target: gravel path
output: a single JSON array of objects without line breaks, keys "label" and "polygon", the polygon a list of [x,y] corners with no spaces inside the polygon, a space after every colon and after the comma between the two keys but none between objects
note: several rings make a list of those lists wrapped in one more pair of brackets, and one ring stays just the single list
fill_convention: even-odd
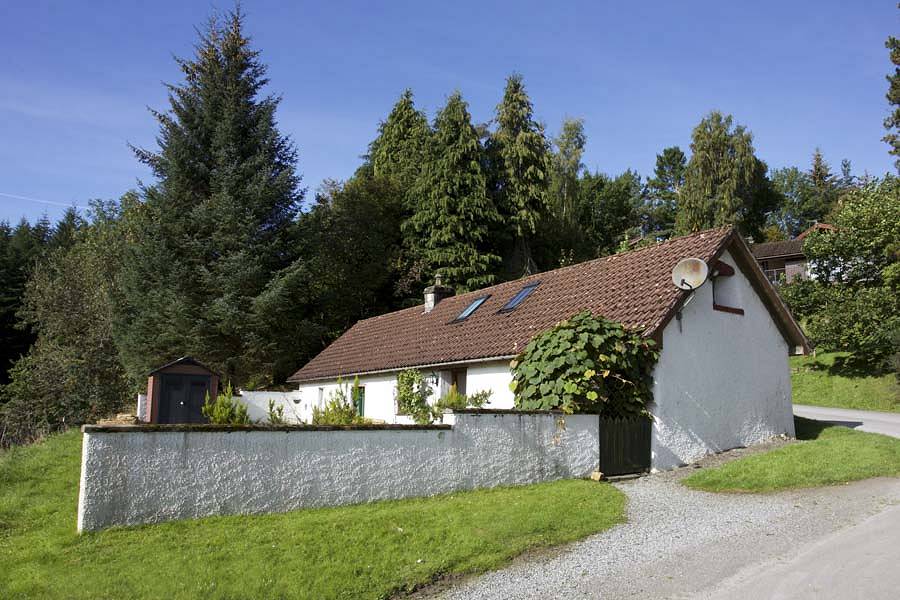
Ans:
[{"label": "gravel path", "polygon": [[[686,468],[615,484],[629,496],[628,523],[548,554],[521,558],[508,568],[460,582],[447,589],[434,588],[422,594],[444,598],[685,598],[699,596],[746,567],[793,552],[809,543],[900,503],[900,479],[874,479],[848,485],[767,495],[728,495],[691,491],[677,481],[693,470]],[[739,451],[706,459],[707,467],[749,452]]]}]

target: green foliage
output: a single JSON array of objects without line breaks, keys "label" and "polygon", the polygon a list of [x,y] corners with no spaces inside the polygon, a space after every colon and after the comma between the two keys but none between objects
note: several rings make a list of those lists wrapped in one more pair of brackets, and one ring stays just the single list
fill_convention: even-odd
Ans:
[{"label": "green foliage", "polygon": [[900,180],[890,177],[881,182],[873,183],[844,195],[835,210],[833,221],[837,231],[815,231],[804,239],[804,250],[815,277],[813,281],[799,282],[784,286],[781,293],[793,311],[804,319],[806,330],[814,344],[825,350],[849,351],[853,355],[850,360],[875,368],[882,367],[897,350],[894,333],[900,326],[900,290],[895,274],[900,258]]},{"label": "green foliage", "polygon": [[768,452],[739,459],[716,468],[704,469],[683,480],[688,487],[714,492],[772,492],[781,490],[839,484],[878,476],[891,477],[900,474],[900,440],[877,434],[855,431],[844,426],[832,425],[795,417],[798,440],[802,441]]},{"label": "green foliage", "polygon": [[427,154],[431,132],[426,115],[415,108],[412,90],[406,89],[386,119],[379,125],[379,135],[370,145],[369,154],[374,176],[392,181],[407,201],[407,209],[413,211],[415,204],[414,197],[411,195],[418,182],[422,169],[423,159]]},{"label": "green foliage", "polygon": [[408,369],[397,373],[396,400],[398,414],[410,416],[417,424],[429,424],[439,417],[439,412],[429,404],[429,400],[433,393],[431,386],[422,372],[416,369]]},{"label": "green foliage", "polygon": [[504,222],[510,226],[516,241],[514,263],[525,273],[531,272],[533,268],[529,239],[534,235],[539,220],[549,209],[550,164],[549,147],[542,127],[533,119],[533,108],[520,75],[514,74],[508,78],[502,101],[497,107],[496,116],[497,128],[490,141],[490,153],[496,162],[494,187],[497,198],[497,205]]},{"label": "green foliage", "polygon": [[639,223],[638,210],[642,201],[642,193],[639,176],[636,172],[629,170],[615,178],[599,173],[585,172],[580,182],[582,198],[580,209],[580,218],[586,239],[591,249],[591,257],[601,256],[615,252],[620,244]]},{"label": "green foliage", "polygon": [[436,402],[435,407],[439,412],[446,410],[456,410],[470,408],[480,408],[489,402],[492,394],[492,390],[484,390],[468,395],[459,392],[455,384],[450,386],[450,388],[447,393]]},{"label": "green foliage", "polygon": [[678,209],[678,198],[684,185],[687,160],[682,150],[677,146],[665,148],[661,154],[657,154],[654,177],[647,181],[647,197],[641,211],[642,228],[644,233],[650,237],[667,239],[673,235],[675,228],[675,222]]},{"label": "green foliage", "polygon": [[586,142],[583,119],[567,119],[563,122],[561,132],[554,142],[556,150],[551,156],[551,177],[550,196],[554,213],[562,223],[570,224],[578,219],[579,191],[579,177],[584,167],[582,159]]},{"label": "green foliage", "polygon": [[652,399],[652,370],[659,356],[652,342],[614,322],[593,316],[586,311],[561,322],[551,329],[534,337],[512,364],[513,378],[512,387],[517,408],[528,410],[561,410],[567,413],[596,411],[607,417],[622,417],[646,414],[646,406]]},{"label": "green foliage", "polygon": [[755,156],[751,133],[743,125],[734,125],[733,116],[713,111],[693,130],[691,147],[692,155],[686,169],[684,187],[681,195],[677,218],[677,228],[680,233],[687,233],[727,224],[735,224],[747,235],[758,238],[765,221],[765,214],[775,207],[778,199],[766,177],[767,166]]},{"label": "green foliage", "polygon": [[[429,583],[441,576],[469,574],[502,567],[521,553],[567,543],[607,529],[625,520],[626,495],[609,484],[576,480],[462,492],[430,497],[264,515],[240,515],[189,520],[78,535],[75,529],[81,455],[81,434],[75,430],[37,444],[0,454],[0,545],[3,557],[0,597],[81,600],[104,598],[154,599],[299,598],[387,598]],[[173,555],[208,556],[211,548],[228,548],[210,560],[172,560]]]},{"label": "green foliage", "polygon": [[404,226],[405,230],[415,232],[419,252],[429,272],[441,275],[444,283],[463,292],[487,286],[495,282],[494,270],[501,260],[491,252],[488,242],[490,227],[499,222],[499,215],[487,192],[485,175],[482,170],[483,150],[466,104],[458,92],[450,96],[445,107],[437,115],[423,176],[421,196],[415,214]]},{"label": "green foliage", "polygon": [[67,233],[68,241],[55,245],[42,260],[37,263],[25,289],[19,314],[23,324],[38,334],[34,344],[10,371],[11,382],[0,389],[0,445],[29,442],[51,432],[107,417],[133,402],[127,380],[113,336],[114,286],[123,241],[117,226],[118,211],[112,206],[94,202],[89,213],[89,225],[82,224]]},{"label": "green foliage", "polygon": [[338,388],[332,392],[327,400],[324,408],[313,407],[312,425],[353,425],[366,423],[370,421],[359,415],[355,401],[359,396],[358,378],[354,382],[351,388],[338,379]]},{"label": "green foliage", "polygon": [[267,415],[267,423],[270,425],[281,425],[285,424],[284,411],[284,406],[275,407],[275,400],[270,399],[268,402]]},{"label": "green foliage", "polygon": [[158,150],[134,149],[138,159],[152,169],[157,182],[142,189],[142,199],[125,208],[123,233],[129,240],[123,251],[119,290],[123,301],[117,315],[116,340],[129,374],[138,382],[142,374],[174,353],[197,355],[237,384],[264,371],[277,380],[288,373],[274,373],[279,357],[293,353],[294,340],[287,347],[270,341],[284,342],[283,330],[303,333],[303,312],[288,313],[290,320],[271,321],[272,311],[257,312],[256,300],[266,291],[272,279],[293,262],[297,252],[296,218],[303,195],[295,169],[297,153],[290,140],[277,130],[275,113],[280,98],[261,95],[266,83],[266,69],[244,32],[243,15],[238,11],[213,19],[201,34],[193,59],[178,59],[185,81],[169,86],[169,111],[152,113],[159,123]]},{"label": "green foliage", "polygon": [[233,395],[233,387],[229,381],[223,391],[219,391],[215,401],[212,401],[207,391],[204,404],[201,410],[203,415],[208,419],[211,424],[230,425],[242,425],[251,423],[246,405],[236,400]]},{"label": "green foliage", "polygon": [[[898,134],[900,130],[900,40],[890,35],[884,45],[889,51],[889,55],[893,68],[893,72],[887,76],[889,87],[886,97],[891,108],[891,114],[885,118],[883,124],[888,133],[882,139],[891,146],[890,154],[900,157],[900,138]],[[895,161],[895,167],[900,174],[900,158]]]}]

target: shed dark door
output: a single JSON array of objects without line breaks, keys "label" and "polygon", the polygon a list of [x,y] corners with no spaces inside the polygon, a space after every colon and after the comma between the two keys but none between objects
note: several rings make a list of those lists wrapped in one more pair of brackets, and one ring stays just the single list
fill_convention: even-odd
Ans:
[{"label": "shed dark door", "polygon": [[206,422],[206,418],[202,415],[202,409],[207,391],[210,389],[210,377],[201,375],[163,374],[161,380],[159,423],[201,423]]}]

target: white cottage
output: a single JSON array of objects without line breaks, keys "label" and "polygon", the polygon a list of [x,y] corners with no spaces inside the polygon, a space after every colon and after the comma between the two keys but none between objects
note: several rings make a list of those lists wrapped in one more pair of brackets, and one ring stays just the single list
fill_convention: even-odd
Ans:
[{"label": "white cottage", "polygon": [[[290,378],[299,384],[299,413],[309,415],[313,406],[323,406],[340,381],[350,382],[357,376],[364,391],[363,416],[390,423],[409,422],[397,412],[395,398],[396,374],[403,369],[418,368],[429,376],[438,398],[454,384],[464,393],[492,390],[489,408],[513,408],[509,363],[534,335],[585,309],[640,331],[658,343],[661,357],[655,368],[651,459],[653,468],[666,469],[697,460],[705,454],[753,444],[779,434],[794,435],[788,355],[806,353],[808,341],[736,231],[729,226],[677,238],[659,244],[531,276],[460,295],[439,283],[425,290],[425,304],[360,321]],[[709,265],[709,281],[691,294],[672,285],[671,272],[680,259],[698,257]]]}]

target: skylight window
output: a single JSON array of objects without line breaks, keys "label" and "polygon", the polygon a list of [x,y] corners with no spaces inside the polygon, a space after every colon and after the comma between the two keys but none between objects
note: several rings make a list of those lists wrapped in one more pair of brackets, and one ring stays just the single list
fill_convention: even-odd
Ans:
[{"label": "skylight window", "polygon": [[541,282],[535,282],[525,286],[505,305],[498,312],[503,313],[512,311],[518,307],[536,288]]},{"label": "skylight window", "polygon": [[477,298],[470,303],[465,310],[456,317],[453,322],[457,322],[464,321],[474,313],[489,297],[489,295],[485,295]]}]

